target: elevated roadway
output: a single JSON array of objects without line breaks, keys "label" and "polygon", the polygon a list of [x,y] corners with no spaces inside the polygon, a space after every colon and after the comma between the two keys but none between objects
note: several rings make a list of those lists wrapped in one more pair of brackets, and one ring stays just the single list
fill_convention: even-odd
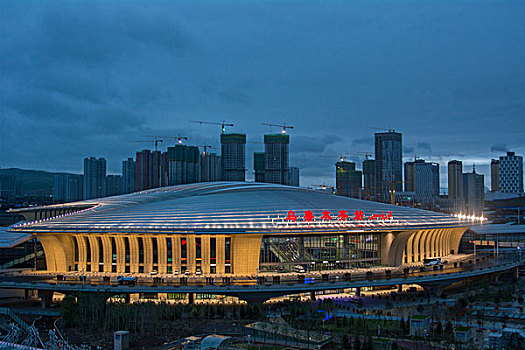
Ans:
[{"label": "elevated roadway", "polygon": [[[0,280],[0,288],[34,290],[69,294],[78,292],[103,293],[108,295],[146,293],[204,293],[234,296],[247,300],[262,300],[284,295],[313,292],[325,290],[382,286],[394,286],[406,284],[417,284],[425,287],[444,286],[466,279],[491,274],[495,274],[518,268],[521,263],[515,254],[496,259],[476,261],[471,259],[456,267],[451,266],[442,270],[410,271],[406,268],[361,270],[357,273],[336,271],[331,273],[307,274],[292,274],[249,276],[234,278],[223,276],[173,277],[165,278],[158,276],[138,278],[136,283],[127,284],[117,283],[115,273],[111,276],[94,275],[84,276],[84,282],[81,275],[60,275],[57,281],[56,275],[17,273],[3,274]],[[66,280],[73,277],[75,280]]]}]

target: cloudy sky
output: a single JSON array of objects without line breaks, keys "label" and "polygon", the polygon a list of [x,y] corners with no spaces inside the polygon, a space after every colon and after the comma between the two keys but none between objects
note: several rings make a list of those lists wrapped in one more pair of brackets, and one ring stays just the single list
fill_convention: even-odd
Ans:
[{"label": "cloudy sky", "polygon": [[441,163],[442,185],[446,186],[446,161],[460,158],[468,171],[474,162],[478,171],[487,174],[489,161],[509,149],[525,156],[525,1],[393,1],[99,1],[50,1],[34,2],[0,0],[0,166],[59,171],[81,172],[84,156],[106,157],[110,173],[119,173],[122,160],[151,145],[129,142],[155,136],[188,136],[190,144],[219,146],[220,126],[192,124],[188,120],[227,121],[236,124],[228,131],[248,133],[247,158],[248,178],[253,178],[253,151],[262,151],[262,134],[279,130],[260,123],[291,123],[291,164],[300,167],[302,185],[335,183],[333,163],[341,152],[373,152],[373,128],[392,128],[403,133],[404,156],[408,159],[416,156]]}]

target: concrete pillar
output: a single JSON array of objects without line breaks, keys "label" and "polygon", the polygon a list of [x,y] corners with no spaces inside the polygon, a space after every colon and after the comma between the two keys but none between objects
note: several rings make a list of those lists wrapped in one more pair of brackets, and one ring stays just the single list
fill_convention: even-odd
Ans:
[{"label": "concrete pillar", "polygon": [[402,284],[399,284],[397,290],[398,293],[401,293],[403,291],[402,288]]},{"label": "concrete pillar", "polygon": [[357,287],[355,290],[355,295],[358,297],[362,296],[361,295],[361,287]]},{"label": "concrete pillar", "polygon": [[125,294],[125,303],[128,304],[130,303],[131,299],[130,294]]},{"label": "concrete pillar", "polygon": [[313,292],[310,292],[310,298],[313,302],[314,301],[316,300],[316,296],[315,291],[311,291]]},{"label": "concrete pillar", "polygon": [[42,306],[43,309],[50,307],[51,304],[53,300],[53,296],[54,292],[52,291],[43,290],[39,290],[38,292],[38,296],[41,298]]},{"label": "concrete pillar", "polygon": [[194,293],[188,293],[188,304],[192,304],[194,303],[195,295]]}]

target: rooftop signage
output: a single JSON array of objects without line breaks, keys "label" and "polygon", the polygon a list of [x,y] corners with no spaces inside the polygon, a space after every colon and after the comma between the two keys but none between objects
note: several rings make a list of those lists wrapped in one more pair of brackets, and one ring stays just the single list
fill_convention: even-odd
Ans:
[{"label": "rooftop signage", "polygon": [[[326,210],[323,211],[321,216],[317,216],[321,221],[330,222],[334,221],[341,222],[352,221],[356,222],[369,221],[378,221],[393,220],[393,216],[392,211],[388,211],[385,215],[385,212],[381,212],[381,214],[375,213],[367,217],[362,210],[358,209],[353,212],[355,213],[349,215],[347,210],[341,210],[336,213],[332,214],[330,211]],[[298,216],[295,211],[289,210],[285,219],[285,221],[296,222],[300,219],[305,222],[312,222],[316,217],[311,210],[304,211],[304,215],[301,217]],[[353,217],[349,216],[353,214]]]}]

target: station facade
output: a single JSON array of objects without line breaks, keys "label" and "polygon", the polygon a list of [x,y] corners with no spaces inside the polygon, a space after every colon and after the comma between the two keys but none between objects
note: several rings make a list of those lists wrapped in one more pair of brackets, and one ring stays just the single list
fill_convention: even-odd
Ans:
[{"label": "station facade", "polygon": [[53,206],[13,210],[25,216],[28,221],[10,228],[10,230],[34,235],[43,245],[48,272],[82,271],[127,274],[157,272],[161,274],[184,273],[247,275],[268,272],[292,272],[299,268],[306,270],[326,270],[378,266],[398,266],[404,263],[418,262],[430,257],[441,257],[457,253],[461,237],[473,221],[444,214],[330,195],[300,188],[271,184],[236,182],[216,182],[173,186],[118,196]]}]

